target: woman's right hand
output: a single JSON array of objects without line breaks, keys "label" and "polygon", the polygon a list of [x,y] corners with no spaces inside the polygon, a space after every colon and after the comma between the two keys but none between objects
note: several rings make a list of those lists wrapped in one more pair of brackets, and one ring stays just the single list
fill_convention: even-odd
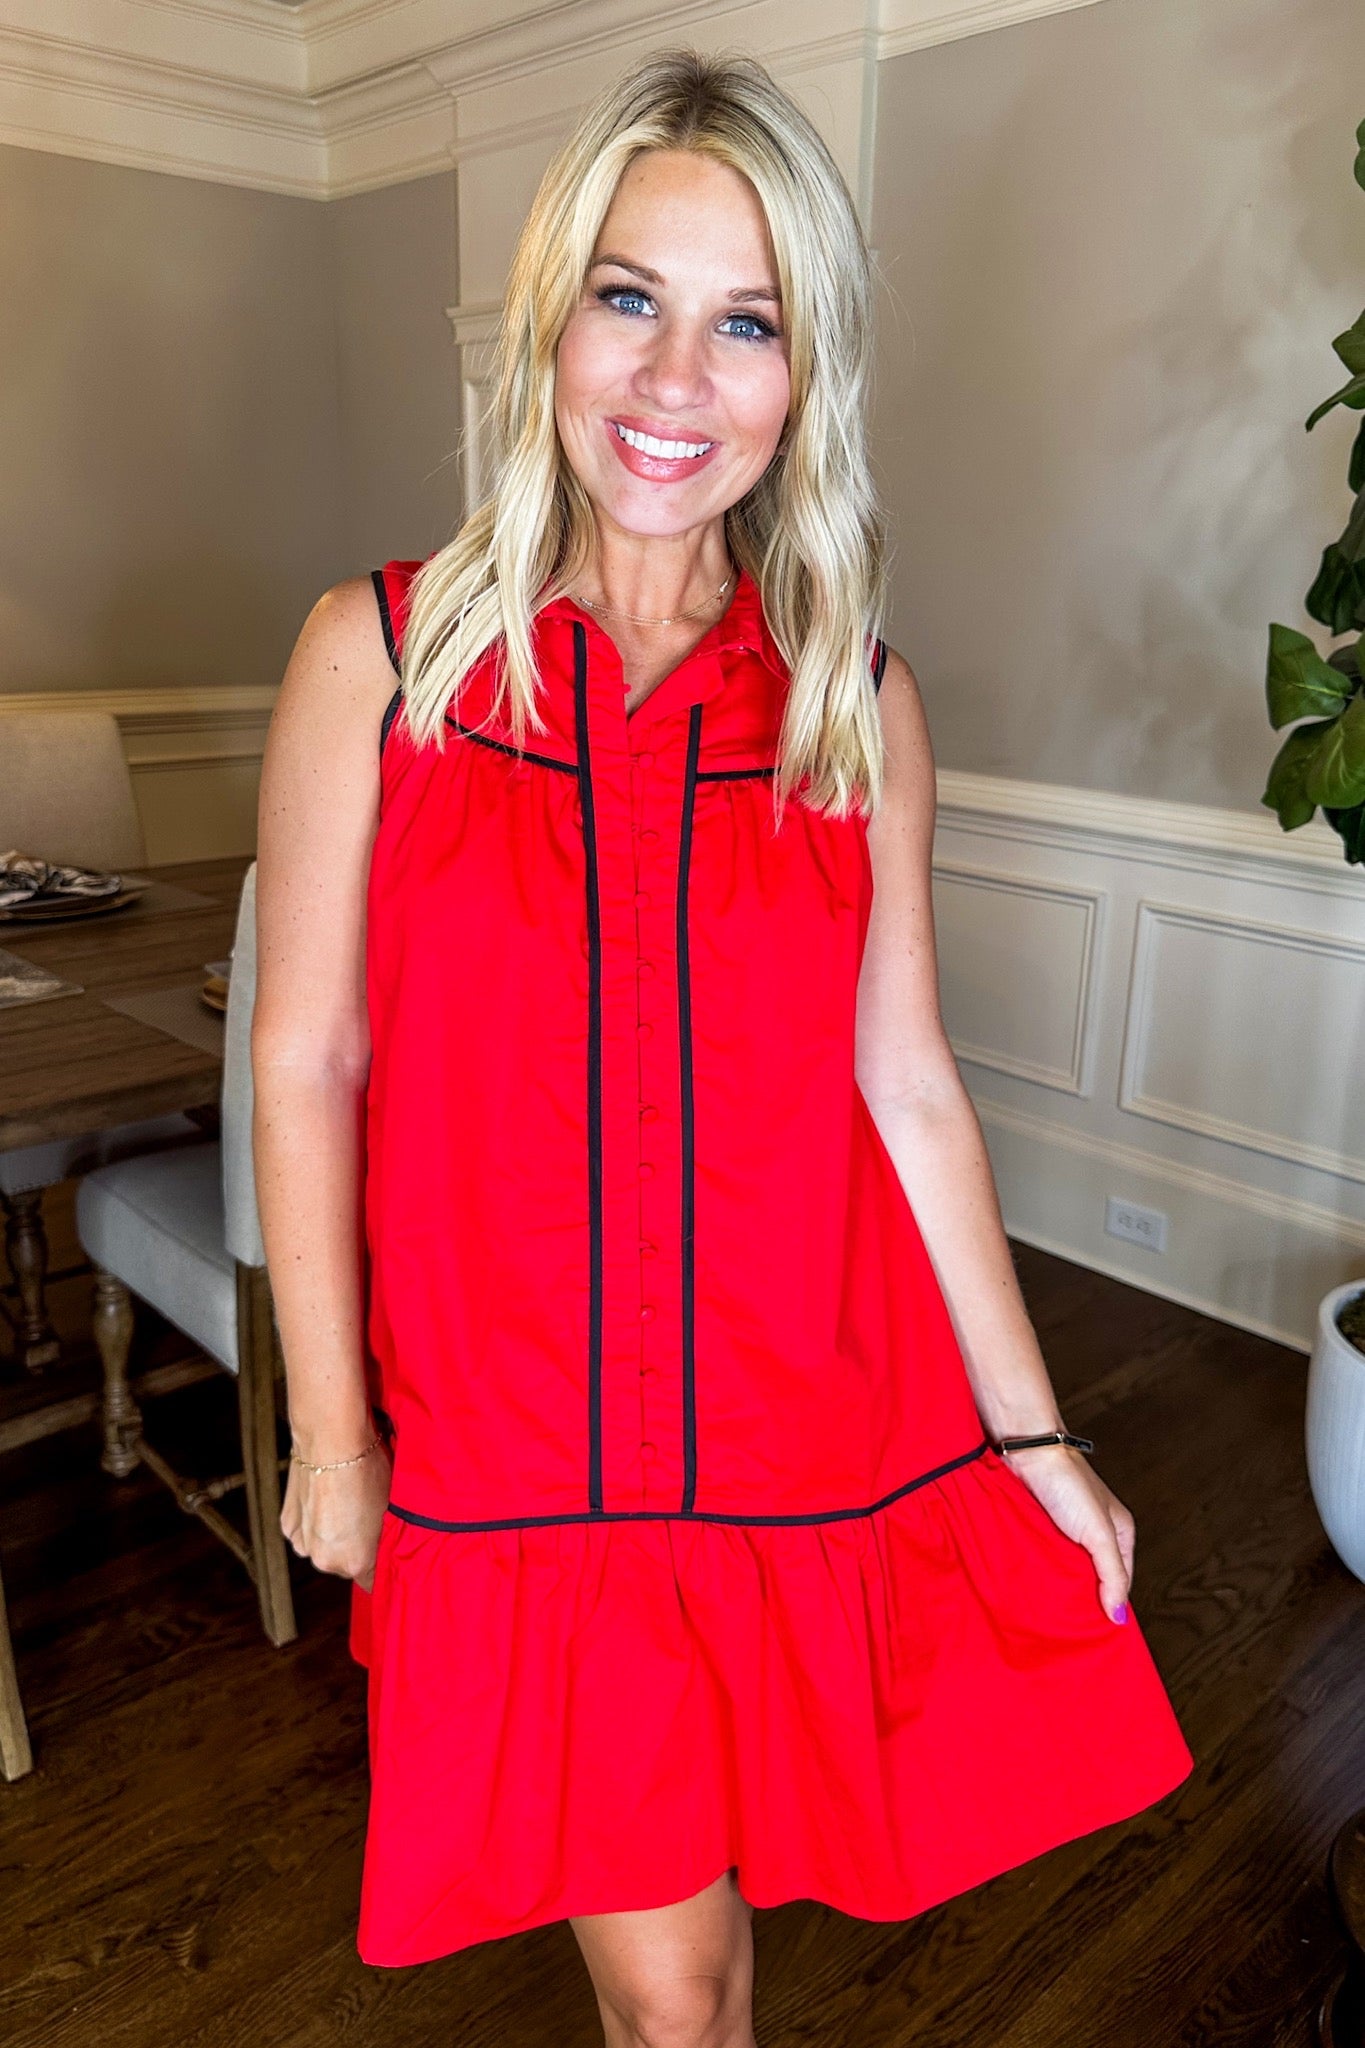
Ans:
[{"label": "woman's right hand", "polygon": [[283,1534],[297,1554],[309,1558],[317,1569],[355,1580],[368,1593],[372,1588],[378,1544],[389,1494],[393,1459],[383,1441],[358,1463],[316,1473],[292,1461],[279,1523]]}]

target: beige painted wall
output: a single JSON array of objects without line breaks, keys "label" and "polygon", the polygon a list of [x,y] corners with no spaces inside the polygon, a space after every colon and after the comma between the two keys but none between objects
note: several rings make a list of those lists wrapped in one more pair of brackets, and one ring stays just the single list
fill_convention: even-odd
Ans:
[{"label": "beige painted wall", "polygon": [[[941,766],[1137,795],[1255,808],[1273,744],[1260,698],[1265,621],[1296,619],[1319,550],[1344,510],[1345,420],[1304,435],[1301,420],[1334,377],[1329,337],[1358,312],[1365,267],[1365,199],[1349,181],[1353,125],[1365,110],[1365,14],[1350,0],[1105,0],[1092,6],[903,55],[880,66],[873,230],[888,280],[874,434],[897,546],[892,635],[922,677]],[[462,297],[453,171],[327,203],[0,146],[0,692],[275,683],[306,609],[325,585],[391,554],[425,554],[459,518],[457,361],[443,309]]]},{"label": "beige painted wall", "polygon": [[458,295],[456,208],[453,172],[327,203],[18,148],[0,154],[0,428],[0,697],[96,692],[120,716],[150,861],[171,861],[253,849],[260,758],[272,696],[305,615],[323,589],[392,555],[423,554],[439,544],[458,520],[458,359],[445,309]]},{"label": "beige painted wall", "polygon": [[339,355],[340,444],[343,463],[348,561],[358,569],[397,557],[423,557],[450,539],[460,519],[458,359],[446,310],[459,300],[456,174],[449,172],[330,202],[322,208],[330,234]]},{"label": "beige painted wall", "polygon": [[457,294],[453,173],[330,204],[12,147],[0,153],[0,692],[276,684],[304,615],[324,587],[380,558],[435,547],[458,515],[456,357],[443,309]]},{"label": "beige painted wall", "polygon": [[1110,0],[901,57],[880,69],[873,231],[891,294],[884,313],[875,438],[897,542],[892,638],[920,676],[939,765],[1151,797],[1255,808],[1273,749],[1261,691],[1267,620],[1307,624],[1300,598],[1347,510],[1344,476],[1351,424],[1339,413],[1305,436],[1302,419],[1340,379],[1330,343],[1365,300],[1365,197],[1351,181],[1354,125],[1365,115],[1365,11],[1353,0]]},{"label": "beige painted wall", "polygon": [[337,355],[329,247],[322,208],[307,201],[6,146],[0,157],[0,437],[0,691],[275,682],[303,612],[344,563],[343,475],[337,432]]}]

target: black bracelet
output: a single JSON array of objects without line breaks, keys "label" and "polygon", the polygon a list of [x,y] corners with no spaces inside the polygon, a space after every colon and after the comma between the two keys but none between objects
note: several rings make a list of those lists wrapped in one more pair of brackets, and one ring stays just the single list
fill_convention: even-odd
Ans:
[{"label": "black bracelet", "polygon": [[1095,1446],[1093,1441],[1086,1437],[1059,1430],[1038,1435],[1008,1437],[997,1440],[995,1447],[998,1452],[1007,1455],[1013,1451],[1036,1446],[1058,1443],[1072,1446],[1086,1453],[1093,1453]]}]

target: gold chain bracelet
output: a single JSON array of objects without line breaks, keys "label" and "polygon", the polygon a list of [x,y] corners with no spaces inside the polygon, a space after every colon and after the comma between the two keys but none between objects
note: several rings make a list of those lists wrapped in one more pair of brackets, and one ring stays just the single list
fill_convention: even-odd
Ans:
[{"label": "gold chain bracelet", "polygon": [[363,1451],[345,1460],[316,1464],[302,1459],[292,1447],[290,1453],[291,1461],[313,1472],[338,1469],[358,1463],[371,1453],[382,1441],[377,1433]]}]

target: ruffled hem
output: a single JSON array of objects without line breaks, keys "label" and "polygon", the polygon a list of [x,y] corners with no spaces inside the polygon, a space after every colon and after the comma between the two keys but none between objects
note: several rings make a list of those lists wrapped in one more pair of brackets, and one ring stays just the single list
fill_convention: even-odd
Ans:
[{"label": "ruffled hem", "polygon": [[401,1966],[577,1914],[671,1903],[735,1868],[742,1894],[758,1907],[808,1897],[867,1920],[902,1920],[1062,1843],[1146,1808],[1188,1776],[1193,1760],[1135,1617],[1115,1625],[1099,1605],[1094,1566],[994,1451],[884,1508],[851,1521],[780,1526],[641,1521],[449,1534],[386,1517],[371,1595],[353,1587],[351,1652],[367,1666],[371,1787],[356,1948],[366,1964]]}]

